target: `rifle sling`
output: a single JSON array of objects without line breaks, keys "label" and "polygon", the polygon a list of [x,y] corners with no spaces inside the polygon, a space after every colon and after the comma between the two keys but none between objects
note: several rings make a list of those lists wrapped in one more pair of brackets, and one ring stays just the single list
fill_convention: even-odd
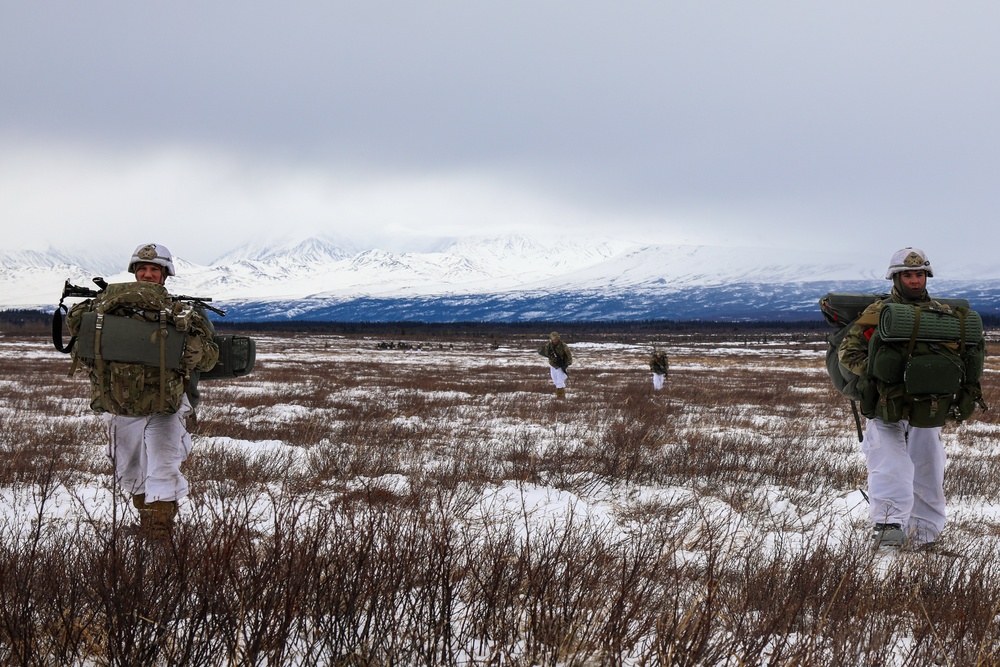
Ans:
[{"label": "rifle sling", "polygon": [[76,336],[71,336],[68,343],[64,345],[62,340],[63,318],[63,312],[68,310],[65,305],[61,305],[54,311],[52,321],[52,339],[55,349],[59,352],[67,354],[70,353],[76,341]]}]

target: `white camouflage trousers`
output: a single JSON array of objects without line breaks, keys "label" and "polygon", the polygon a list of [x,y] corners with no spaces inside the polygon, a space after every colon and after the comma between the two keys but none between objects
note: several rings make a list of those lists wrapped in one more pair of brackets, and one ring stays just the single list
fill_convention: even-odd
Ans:
[{"label": "white camouflage trousers", "polygon": [[653,373],[652,380],[654,390],[658,391],[662,390],[664,385],[665,375],[658,373]]},{"label": "white camouflage trousers", "polygon": [[125,492],[132,494],[145,494],[147,503],[158,501],[176,501],[186,496],[189,491],[188,482],[180,470],[180,466],[187,458],[191,450],[191,439],[185,424],[186,417],[191,411],[190,402],[185,394],[180,410],[173,414],[160,414],[143,417],[128,417],[109,414],[103,414],[108,436],[106,453],[114,468],[117,482]]},{"label": "white camouflage trousers", "polygon": [[939,427],[931,428],[912,427],[906,420],[895,423],[887,423],[877,419],[869,419],[861,447],[867,461],[871,522],[876,523],[899,523],[912,543],[919,544],[935,541],[945,525],[946,505],[943,484],[946,457]]},{"label": "white camouflage trousers", "polygon": [[565,388],[565,384],[568,376],[566,372],[556,367],[550,366],[550,375],[553,383],[556,388]]}]

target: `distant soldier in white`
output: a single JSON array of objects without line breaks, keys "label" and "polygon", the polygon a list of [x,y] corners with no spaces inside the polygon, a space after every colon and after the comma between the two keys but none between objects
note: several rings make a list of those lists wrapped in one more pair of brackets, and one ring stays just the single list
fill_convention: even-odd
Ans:
[{"label": "distant soldier in white", "polygon": [[550,375],[556,390],[556,397],[562,399],[566,394],[565,388],[568,375],[568,367],[572,362],[572,355],[569,348],[560,338],[558,332],[551,332],[549,342],[543,345],[538,351],[540,355],[547,357],[550,367]]},{"label": "distant soldier in white", "polygon": [[649,363],[649,367],[653,374],[652,378],[653,388],[656,391],[662,391],[665,380],[668,374],[669,366],[668,354],[661,350],[654,350]]},{"label": "distant soldier in white", "polygon": [[117,483],[132,497],[132,502],[139,514],[139,533],[157,540],[169,540],[180,500],[190,493],[188,482],[180,470],[192,447],[185,421],[198,403],[197,373],[213,369],[220,355],[211,324],[201,307],[173,299],[164,286],[168,277],[176,275],[172,255],[166,247],[154,243],[140,245],[131,256],[127,269],[135,275],[135,282],[108,284],[96,297],[73,306],[66,320],[72,334],[79,337],[74,353],[74,370],[78,361],[90,369],[92,409],[101,414],[107,429],[107,456],[114,466]]},{"label": "distant soldier in white", "polygon": [[848,331],[839,348],[839,363],[858,376],[861,410],[868,419],[861,446],[867,462],[871,522],[875,547],[926,547],[934,544],[946,523],[946,504],[943,484],[946,459],[941,433],[945,421],[965,421],[978,406],[985,407],[979,382],[985,351],[981,320],[976,312],[962,306],[953,307],[930,298],[926,288],[927,279],[935,274],[924,251],[908,247],[893,254],[885,277],[893,282],[891,297],[875,301],[864,310]]}]

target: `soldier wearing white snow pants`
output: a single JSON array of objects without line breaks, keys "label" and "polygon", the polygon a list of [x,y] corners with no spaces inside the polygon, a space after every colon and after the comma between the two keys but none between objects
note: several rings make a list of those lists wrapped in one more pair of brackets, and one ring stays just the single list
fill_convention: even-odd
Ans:
[{"label": "soldier wearing white snow pants", "polygon": [[565,388],[568,375],[567,370],[572,361],[572,355],[569,348],[557,332],[551,332],[548,343],[544,344],[537,352],[547,358],[550,366],[550,376],[556,391],[556,397],[560,399],[565,397]]},{"label": "soldier wearing white snow pants", "polygon": [[941,428],[924,428],[911,426],[905,421],[886,423],[877,418],[868,420],[861,448],[867,460],[870,515],[873,524],[898,524],[914,545],[933,543],[944,528],[946,516],[946,504],[943,486],[946,457],[941,435]]},{"label": "soldier wearing white snow pants", "polygon": [[[951,307],[931,299],[926,289],[927,278],[934,275],[924,251],[909,247],[896,252],[891,259],[885,278],[894,281],[890,298],[877,300],[865,309],[850,327],[838,350],[840,364],[859,377],[858,386],[863,388],[862,409],[868,420],[861,447],[867,461],[870,513],[875,547],[927,546],[935,542],[945,525],[946,505],[943,486],[946,457],[941,435],[941,426],[948,418],[959,422],[969,416],[955,412],[957,398],[943,389],[916,384],[924,391],[912,394],[909,380],[887,378],[883,360],[896,358],[881,354],[886,350],[902,349],[899,359],[913,359],[921,313],[927,318],[961,319]],[[915,319],[909,341],[883,340],[882,314],[912,312]],[[943,355],[958,344],[939,342],[926,344],[926,355]],[[963,380],[962,392],[980,392],[977,377]],[[901,348],[890,348],[894,341]],[[975,406],[968,404],[968,414]]]},{"label": "soldier wearing white snow pants", "polygon": [[[219,352],[211,324],[201,308],[174,300],[164,288],[167,278],[175,275],[173,257],[165,246],[149,243],[138,246],[129,260],[128,271],[135,274],[135,282],[106,284],[94,298],[76,305],[69,313],[67,321],[74,336],[87,334],[88,346],[74,346],[74,365],[81,360],[90,370],[92,409],[101,414],[108,435],[107,455],[114,467],[115,480],[130,497],[139,515],[139,534],[156,539],[170,539],[180,500],[189,494],[189,485],[180,469],[191,450],[192,442],[185,423],[198,403],[198,373],[210,370],[218,360]],[[151,345],[154,360],[147,355]]]},{"label": "soldier wearing white snow pants", "polygon": [[566,385],[566,381],[568,378],[567,372],[561,368],[550,366],[550,376],[553,383],[557,390],[564,390]]},{"label": "soldier wearing white snow pants", "polygon": [[134,496],[142,496],[146,504],[163,501],[174,503],[188,495],[189,484],[179,468],[190,454],[192,443],[184,421],[192,410],[188,397],[184,395],[181,409],[172,414],[156,414],[144,417],[130,417],[104,413],[102,417],[106,426],[108,438],[106,453],[115,469],[116,478],[122,489]]},{"label": "soldier wearing white snow pants", "polygon": [[652,378],[654,391],[660,391],[663,389],[664,383],[668,373],[669,367],[669,362],[668,355],[663,351],[658,350],[653,353],[649,363],[649,367],[653,374]]}]

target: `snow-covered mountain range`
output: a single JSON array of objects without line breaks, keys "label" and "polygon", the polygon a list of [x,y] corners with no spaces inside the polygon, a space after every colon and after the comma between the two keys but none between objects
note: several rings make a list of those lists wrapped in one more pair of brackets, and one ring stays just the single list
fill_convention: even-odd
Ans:
[{"label": "snow-covered mountain range", "polygon": [[[888,288],[881,271],[884,257],[720,246],[643,245],[611,239],[536,239],[516,235],[492,238],[467,238],[449,242],[429,252],[392,252],[374,248],[361,249],[325,238],[310,238],[292,243],[244,244],[205,266],[176,257],[177,275],[168,285],[173,293],[211,297],[237,320],[299,319],[365,321],[557,320],[610,319],[816,319],[816,300],[827,291],[881,291]],[[114,283],[133,279],[125,270],[126,258],[74,254],[57,248],[46,251],[0,251],[0,308],[51,308],[58,300],[65,280],[89,287],[95,275]],[[935,293],[974,290],[981,312],[1000,311],[1000,275],[979,281],[934,282]]]}]

